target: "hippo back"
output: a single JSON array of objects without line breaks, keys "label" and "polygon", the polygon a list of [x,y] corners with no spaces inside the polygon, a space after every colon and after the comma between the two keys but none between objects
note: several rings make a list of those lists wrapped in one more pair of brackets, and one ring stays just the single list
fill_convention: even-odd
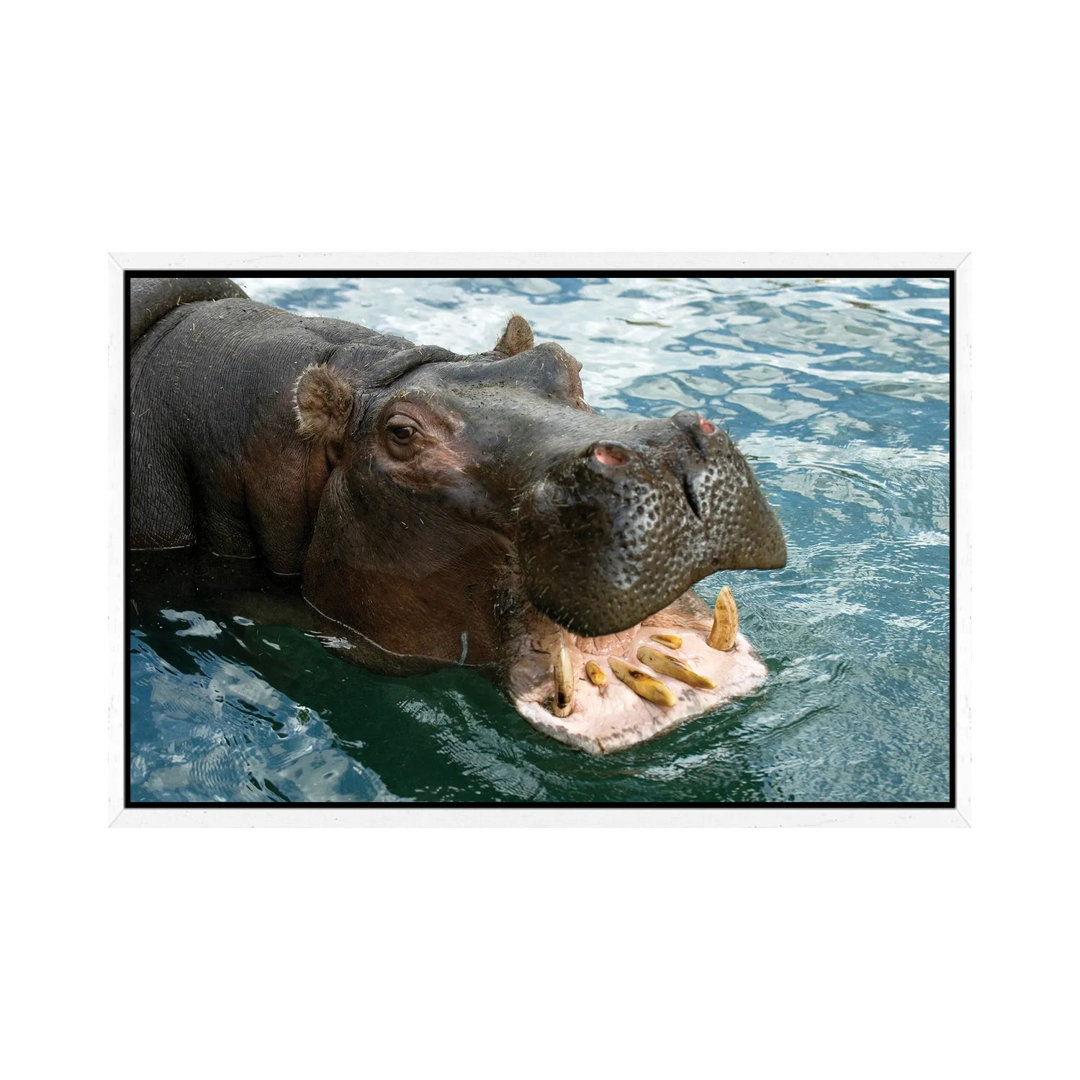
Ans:
[{"label": "hippo back", "polygon": [[232,280],[225,278],[132,278],[130,282],[131,307],[130,312],[129,341],[133,345],[150,326],[169,311],[182,304],[230,298],[247,298],[247,294]]}]

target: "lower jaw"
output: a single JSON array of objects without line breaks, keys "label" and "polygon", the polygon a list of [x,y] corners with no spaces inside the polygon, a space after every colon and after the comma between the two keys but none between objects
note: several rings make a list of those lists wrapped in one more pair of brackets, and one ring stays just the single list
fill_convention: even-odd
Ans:
[{"label": "lower jaw", "polygon": [[[591,754],[603,754],[627,748],[653,738],[761,687],[768,669],[741,634],[717,635],[713,628],[713,616],[697,596],[690,591],[673,604],[620,634],[591,639],[574,636],[533,610],[527,617],[527,631],[517,642],[508,672],[506,690],[515,709],[537,729],[560,741]],[[651,666],[638,655],[642,649],[653,651],[644,655],[656,664],[656,656],[679,659],[697,677],[695,686]],[[643,697],[617,675],[628,668],[639,673],[629,680],[645,687],[658,701]],[[562,695],[557,689],[555,672],[563,656]],[[733,635],[734,643],[728,648],[710,646],[710,639],[725,647]]]}]

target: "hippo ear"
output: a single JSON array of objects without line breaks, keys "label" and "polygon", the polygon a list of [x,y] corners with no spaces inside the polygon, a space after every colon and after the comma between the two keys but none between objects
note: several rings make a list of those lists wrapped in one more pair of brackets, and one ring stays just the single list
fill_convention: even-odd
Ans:
[{"label": "hippo ear", "polygon": [[354,391],[351,385],[337,373],[324,365],[311,365],[303,371],[295,385],[295,410],[298,421],[298,434],[321,441],[330,446],[340,446],[345,434],[346,426],[354,407]]},{"label": "hippo ear", "polygon": [[500,357],[511,357],[532,348],[534,344],[534,337],[529,323],[520,315],[514,313],[509,320],[503,334],[495,346],[493,351]]}]

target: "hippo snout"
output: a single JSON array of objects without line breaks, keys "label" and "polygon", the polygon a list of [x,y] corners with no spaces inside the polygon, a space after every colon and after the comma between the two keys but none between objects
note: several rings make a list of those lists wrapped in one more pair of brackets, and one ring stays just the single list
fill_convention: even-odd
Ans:
[{"label": "hippo snout", "polygon": [[529,599],[540,611],[577,634],[595,636],[623,631],[670,603],[701,578],[720,570],[777,569],[786,564],[786,546],[779,522],[762,495],[749,464],[724,431],[694,412],[682,412],[668,420],[637,426],[632,438],[598,440],[553,468],[527,491],[519,508],[518,545],[524,582]]}]

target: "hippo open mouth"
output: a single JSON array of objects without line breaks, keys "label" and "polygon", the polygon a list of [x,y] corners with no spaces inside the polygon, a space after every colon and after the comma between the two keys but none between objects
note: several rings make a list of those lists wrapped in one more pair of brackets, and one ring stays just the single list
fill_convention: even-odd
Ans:
[{"label": "hippo open mouth", "polygon": [[231,281],[148,279],[132,291],[131,546],[165,548],[196,544],[218,556],[262,557],[277,574],[301,574],[303,597],[319,614],[352,631],[358,644],[350,655],[376,670],[401,675],[459,663],[495,673],[518,712],[542,731],[588,752],[606,753],[652,737],[761,685],[766,668],[738,633],[734,600],[724,591],[714,614],[689,590],[718,570],[782,568],[787,558],[783,534],[746,460],[723,430],[692,411],[661,419],[602,416],[584,402],[579,363],[556,342],[535,344],[528,322],[513,315],[493,349],[468,356],[410,342],[338,320],[302,317],[252,302]]},{"label": "hippo open mouth", "polygon": [[590,753],[605,753],[642,742],[759,687],[767,669],[738,630],[738,611],[730,589],[722,588],[712,613],[689,587],[716,570],[780,568],[786,563],[786,546],[777,519],[763,497],[747,461],[724,432],[695,413],[683,412],[658,426],[639,427],[621,442],[601,441],[550,469],[522,500],[516,534],[521,553],[523,585],[529,601],[516,635],[503,683],[516,710],[543,732]]},{"label": "hippo open mouth", "polygon": [[534,610],[528,618],[528,632],[516,639],[505,679],[507,693],[516,710],[539,730],[563,742],[592,754],[610,753],[653,738],[758,688],[764,681],[767,669],[738,629],[738,610],[729,588],[723,588],[712,614],[694,592],[685,593],[679,600],[624,632],[596,637],[576,636]]}]

